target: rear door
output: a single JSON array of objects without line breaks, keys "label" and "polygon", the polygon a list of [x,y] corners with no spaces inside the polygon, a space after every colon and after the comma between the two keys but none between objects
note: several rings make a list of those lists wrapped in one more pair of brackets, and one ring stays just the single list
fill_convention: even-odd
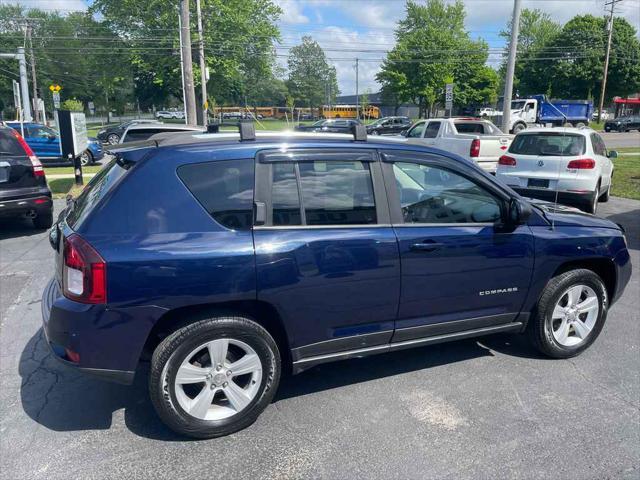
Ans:
[{"label": "rear door", "polygon": [[285,152],[277,151],[264,151],[258,154],[256,168],[256,217],[258,225],[253,228],[256,254],[258,299],[275,306],[286,324],[295,361],[302,358],[388,343],[392,335],[398,306],[400,269],[396,237],[390,225],[380,167],[374,150],[309,149]]},{"label": "rear door", "polygon": [[26,140],[36,155],[37,155],[43,164],[53,160],[59,161],[61,157],[59,136],[56,131],[43,125],[30,125],[25,129]]},{"label": "rear door", "polygon": [[383,170],[388,193],[391,217],[398,238],[401,261],[401,279],[402,291],[393,342],[469,329],[497,326],[515,321],[527,294],[533,266],[533,240],[529,227],[523,224],[512,231],[502,231],[496,227],[509,198],[483,177],[439,156],[413,152],[389,151],[383,153]]}]

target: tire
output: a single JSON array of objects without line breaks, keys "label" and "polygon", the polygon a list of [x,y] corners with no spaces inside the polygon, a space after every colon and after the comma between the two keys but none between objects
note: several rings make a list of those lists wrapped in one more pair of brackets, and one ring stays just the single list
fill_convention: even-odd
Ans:
[{"label": "tire", "polygon": [[[534,346],[543,354],[553,358],[569,358],[579,354],[590,346],[600,334],[606,319],[608,307],[608,296],[605,286],[600,277],[591,270],[583,269],[576,269],[561,274],[551,279],[545,288],[538,302],[535,313],[532,317],[527,327],[527,332]],[[573,288],[581,292],[578,298],[597,298],[597,311],[586,313],[577,313],[564,307],[564,311],[569,311],[568,316],[574,315],[573,320],[566,320],[555,315],[556,308],[569,301],[568,291]],[[576,328],[579,321],[583,327],[591,325],[585,336],[583,328]],[[562,342],[562,335],[564,331],[569,332],[566,340]],[[563,329],[563,322],[569,325]],[[578,300],[578,305],[586,300]]]},{"label": "tire", "polygon": [[590,196],[589,201],[583,204],[582,207],[583,211],[592,214],[596,214],[600,195],[600,181],[598,183],[595,190]]},{"label": "tire", "polygon": [[107,143],[111,145],[113,145],[118,144],[120,140],[120,136],[118,134],[112,133],[107,136]]},{"label": "tire", "polygon": [[374,136],[380,135],[380,132],[377,130],[372,130],[371,133],[371,135],[376,135]]},{"label": "tire", "polygon": [[605,203],[609,201],[610,198],[611,186],[612,188],[613,172],[612,175],[610,179],[610,182],[604,194],[603,193],[599,200],[599,201]]},{"label": "tire", "polygon": [[522,123],[517,123],[513,128],[513,133],[516,134],[526,129],[526,125]]},{"label": "tire", "polygon": [[89,150],[85,150],[82,154],[80,158],[81,167],[82,166],[87,166],[94,163],[94,159],[92,154]]},{"label": "tire", "polygon": [[[231,434],[252,424],[271,401],[278,387],[281,371],[281,361],[277,345],[269,333],[258,324],[246,318],[235,316],[221,316],[197,321],[181,328],[164,339],[154,351],[151,362],[149,389],[151,400],[159,416],[168,427],[180,434],[196,438],[212,438]],[[201,382],[187,383],[179,387],[176,381],[178,371],[188,360],[199,358],[201,368],[196,371],[199,379],[203,369],[209,376]],[[228,367],[232,367],[238,358],[229,362],[243,350],[245,355],[258,356],[261,370],[235,377]],[[206,346],[212,342],[216,345],[230,343],[221,363],[223,368],[215,369]],[[199,395],[211,393],[212,398],[202,403],[204,409],[197,417],[198,405],[192,401]],[[242,408],[237,408],[227,395],[228,390]],[[235,382],[236,377],[245,382],[244,387]],[[240,389],[245,394],[241,399],[237,393]],[[186,412],[185,407],[190,408],[193,414]],[[190,368],[197,368],[193,363]]]},{"label": "tire", "polygon": [[52,209],[42,213],[38,213],[37,216],[32,219],[34,227],[37,229],[48,229],[52,227],[53,221],[53,213]]}]

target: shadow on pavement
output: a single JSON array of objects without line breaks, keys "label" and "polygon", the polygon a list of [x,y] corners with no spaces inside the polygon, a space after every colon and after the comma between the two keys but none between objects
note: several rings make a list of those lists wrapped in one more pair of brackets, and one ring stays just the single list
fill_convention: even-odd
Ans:
[{"label": "shadow on pavement", "polygon": [[0,240],[12,238],[30,236],[40,234],[46,231],[46,229],[38,229],[34,227],[33,222],[29,219],[20,217],[22,218],[8,218],[0,219]]},{"label": "shadow on pavement", "polygon": [[[22,381],[20,393],[23,409],[33,420],[47,428],[56,431],[102,430],[111,428],[114,413],[123,409],[125,425],[133,433],[143,437],[165,441],[183,441],[188,439],[175,434],[161,423],[154,410],[147,392],[148,364],[143,363],[136,375],[134,384],[130,386],[114,384],[90,377],[58,363],[49,351],[41,328],[29,341],[21,355],[19,370]],[[493,355],[492,350],[517,356],[538,357],[537,353],[531,349],[519,335],[504,335],[468,340],[413,349],[317,366],[297,376],[284,375],[274,402],[285,399],[434,367]]]},{"label": "shadow on pavement", "polygon": [[625,236],[626,236],[629,249],[638,250],[640,249],[640,208],[627,212],[606,216],[605,218],[623,226],[626,232]]}]

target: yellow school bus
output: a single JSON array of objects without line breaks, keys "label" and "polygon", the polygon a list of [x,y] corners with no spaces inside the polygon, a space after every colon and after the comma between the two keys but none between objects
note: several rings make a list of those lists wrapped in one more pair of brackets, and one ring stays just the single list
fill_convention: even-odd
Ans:
[{"label": "yellow school bus", "polygon": [[[334,105],[330,106],[322,106],[322,116],[325,118],[356,118],[356,105]],[[360,117],[376,119],[380,118],[380,111],[378,107],[370,105],[366,109],[360,108]]]}]

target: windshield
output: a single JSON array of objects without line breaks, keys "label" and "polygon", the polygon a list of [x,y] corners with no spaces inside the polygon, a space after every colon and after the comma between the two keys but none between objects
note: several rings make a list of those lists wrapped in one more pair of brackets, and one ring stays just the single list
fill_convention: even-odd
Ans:
[{"label": "windshield", "polygon": [[509,149],[510,153],[526,155],[553,156],[576,156],[584,153],[586,144],[584,136],[572,134],[550,133],[527,134],[523,134],[516,136]]},{"label": "windshield", "polygon": [[516,101],[512,101],[511,104],[511,109],[514,110],[519,110],[524,108],[526,101],[527,100],[518,100]]}]

